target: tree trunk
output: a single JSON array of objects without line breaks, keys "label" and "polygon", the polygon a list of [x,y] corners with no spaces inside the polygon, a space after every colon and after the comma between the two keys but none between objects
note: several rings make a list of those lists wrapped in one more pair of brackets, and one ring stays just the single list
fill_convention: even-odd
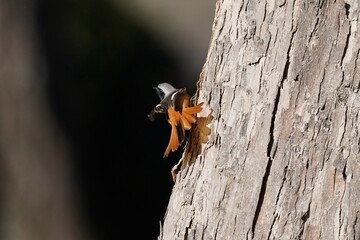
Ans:
[{"label": "tree trunk", "polygon": [[198,102],[205,102],[204,108],[188,142],[183,158],[183,162],[175,183],[159,238],[165,240],[182,239],[360,239],[360,118],[359,114],[360,104],[359,84],[360,80],[360,44],[359,5],[358,0],[338,1],[278,0],[264,1],[218,0],[208,55],[198,83]]}]

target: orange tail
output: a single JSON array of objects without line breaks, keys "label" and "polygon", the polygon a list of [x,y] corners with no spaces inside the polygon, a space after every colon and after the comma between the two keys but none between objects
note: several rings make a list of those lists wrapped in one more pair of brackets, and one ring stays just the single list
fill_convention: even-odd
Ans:
[{"label": "orange tail", "polygon": [[163,156],[163,157],[167,157],[170,152],[170,149],[173,153],[178,148],[179,144],[178,136],[176,126],[174,125],[172,125],[171,129],[171,133],[170,140],[167,147],[165,152]]},{"label": "orange tail", "polygon": [[167,147],[163,157],[167,157],[170,152],[170,149],[173,153],[177,149],[180,144],[179,138],[177,130],[177,127],[179,123],[180,119],[180,113],[171,108],[168,109],[168,114],[169,118],[168,121],[171,126],[171,131],[170,140]]}]

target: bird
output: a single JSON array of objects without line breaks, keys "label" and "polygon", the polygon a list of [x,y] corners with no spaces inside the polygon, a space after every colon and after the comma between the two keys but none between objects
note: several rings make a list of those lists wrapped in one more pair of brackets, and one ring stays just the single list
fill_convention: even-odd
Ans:
[{"label": "bird", "polygon": [[148,115],[149,120],[153,122],[159,115],[164,114],[168,123],[169,123],[171,127],[171,131],[170,138],[168,145],[164,153],[163,157],[167,157],[169,155],[170,151],[174,152],[183,142],[185,138],[185,131],[190,130],[197,119],[194,115],[200,112],[202,109],[203,102],[194,106],[193,107],[193,102],[185,87],[177,89],[168,83],[164,82],[165,83],[159,83],[157,87],[153,87],[160,99],[160,103],[155,106]]}]

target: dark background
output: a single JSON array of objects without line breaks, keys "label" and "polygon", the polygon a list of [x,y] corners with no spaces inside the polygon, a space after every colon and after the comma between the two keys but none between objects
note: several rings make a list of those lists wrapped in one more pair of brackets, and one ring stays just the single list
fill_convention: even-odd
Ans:
[{"label": "dark background", "polygon": [[[162,82],[169,82],[178,88],[185,86],[191,94],[195,94],[195,87],[201,70],[200,66],[196,71],[184,73],[178,58],[161,43],[142,23],[131,16],[126,10],[116,7],[108,1],[87,0],[73,1],[68,0],[58,1],[38,0],[36,9],[38,37],[47,63],[48,73],[46,85],[48,98],[52,112],[70,144],[74,161],[74,177],[77,187],[82,216],[87,228],[96,239],[121,239],[131,233],[134,239],[156,239],[159,233],[160,223],[163,219],[173,184],[170,171],[181,157],[182,150],[170,154],[168,158],[162,158],[170,136],[170,128],[163,117],[151,123],[146,116],[159,101],[152,87]],[[202,64],[205,62],[205,51]]]}]

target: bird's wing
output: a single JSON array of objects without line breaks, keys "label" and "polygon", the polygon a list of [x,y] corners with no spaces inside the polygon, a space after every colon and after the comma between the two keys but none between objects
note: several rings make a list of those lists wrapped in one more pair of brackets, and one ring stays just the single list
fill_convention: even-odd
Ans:
[{"label": "bird's wing", "polygon": [[185,130],[187,130],[191,129],[192,125],[192,124],[196,122],[196,118],[194,115],[194,114],[199,113],[202,109],[202,107],[203,103],[201,103],[197,105],[192,107],[184,107],[182,108],[181,121],[183,125]]},{"label": "bird's wing", "polygon": [[201,103],[197,105],[192,107],[184,107],[182,108],[182,112],[178,111],[177,111],[172,107],[171,107],[167,110],[168,116],[168,121],[171,126],[171,134],[169,142],[163,157],[167,157],[171,150],[173,152],[178,149],[179,145],[181,145],[185,137],[185,130],[190,130],[192,126],[192,124],[196,122],[196,117],[192,115],[198,113],[202,110],[202,107],[203,103]]}]

